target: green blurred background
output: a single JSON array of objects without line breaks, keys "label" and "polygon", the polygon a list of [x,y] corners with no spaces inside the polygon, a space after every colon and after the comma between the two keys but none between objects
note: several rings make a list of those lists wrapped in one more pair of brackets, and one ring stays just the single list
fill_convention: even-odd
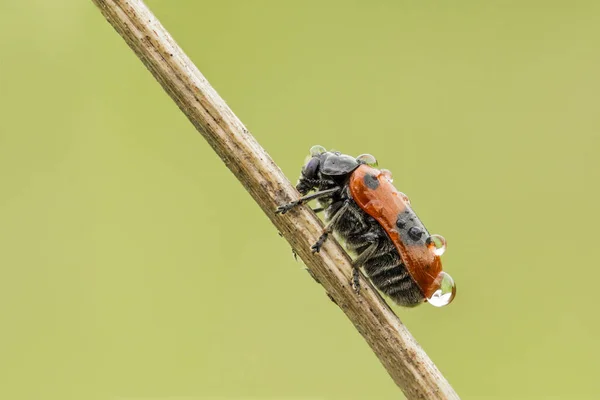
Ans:
[{"label": "green blurred background", "polygon": [[[596,398],[600,350],[597,288],[600,274],[596,260],[600,166],[600,3],[593,1],[418,2],[414,1],[239,1],[147,0],[150,7],[246,125],[294,183],[310,146],[316,143],[351,154],[372,153],[389,170],[431,232],[443,234],[449,242],[444,268],[457,280],[458,295],[451,307],[394,308],[462,398]],[[90,1],[60,0],[0,1],[0,399],[397,399],[403,397],[351,323],[293,258],[290,247]]]}]

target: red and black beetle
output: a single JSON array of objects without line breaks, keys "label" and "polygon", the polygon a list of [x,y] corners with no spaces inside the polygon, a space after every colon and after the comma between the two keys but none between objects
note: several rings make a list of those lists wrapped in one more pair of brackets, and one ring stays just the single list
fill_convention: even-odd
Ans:
[{"label": "red and black beetle", "polygon": [[336,233],[344,242],[349,251],[355,252],[353,282],[358,291],[358,269],[362,267],[374,285],[400,305],[411,307],[426,301],[439,307],[449,304],[455,296],[456,288],[451,276],[443,271],[440,256],[444,251],[447,244],[441,235],[430,235],[411,207],[407,197],[392,185],[391,172],[377,169],[374,156],[365,154],[356,158],[334,151],[327,151],[321,146],[312,146],[309,160],[304,166],[296,188],[304,197],[279,207],[276,211],[282,214],[297,206],[317,198],[319,208],[314,211],[325,211],[326,225],[322,235],[312,247],[313,252],[318,252],[330,233]]}]

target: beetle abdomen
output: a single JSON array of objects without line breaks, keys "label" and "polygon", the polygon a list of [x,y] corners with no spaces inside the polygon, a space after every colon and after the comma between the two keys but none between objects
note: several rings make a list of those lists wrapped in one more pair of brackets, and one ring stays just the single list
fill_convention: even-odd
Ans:
[{"label": "beetle abdomen", "polygon": [[[419,288],[406,269],[406,267],[400,261],[400,257],[395,249],[389,253],[369,259],[364,263],[363,267],[366,273],[376,287],[391,298],[400,305],[405,306],[416,306],[422,302],[424,298]],[[395,259],[390,263],[389,259]]]},{"label": "beetle abdomen", "polygon": [[[373,245],[377,246],[368,258],[360,265],[378,290],[384,293],[401,306],[411,307],[421,304],[425,299],[419,287],[410,275],[402,262],[399,254],[393,243],[383,228],[379,225],[375,219],[363,211],[353,200],[349,200],[350,211],[345,219],[338,224],[335,231],[346,243],[346,247],[359,257]],[[332,215],[339,209],[341,201],[329,205],[326,216]]]}]

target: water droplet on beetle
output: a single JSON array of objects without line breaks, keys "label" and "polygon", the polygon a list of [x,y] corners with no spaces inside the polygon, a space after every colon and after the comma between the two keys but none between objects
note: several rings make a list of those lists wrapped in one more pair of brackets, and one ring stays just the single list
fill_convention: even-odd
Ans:
[{"label": "water droplet on beetle", "polygon": [[391,171],[386,169],[381,169],[380,171],[380,175],[384,177],[391,183],[393,182],[393,179]]},{"label": "water droplet on beetle", "polygon": [[372,167],[377,167],[378,163],[376,159],[373,155],[369,154],[363,154],[359,156],[356,159],[359,163],[368,165]]},{"label": "water droplet on beetle", "polygon": [[314,157],[314,156],[318,156],[326,152],[326,150],[323,146],[317,145],[313,146],[312,146],[310,150],[310,155]]},{"label": "water droplet on beetle", "polygon": [[448,274],[442,271],[437,277],[433,283],[433,294],[427,299],[430,304],[436,307],[442,307],[452,302],[455,296],[456,292],[456,286],[451,276]]},{"label": "water droplet on beetle", "polygon": [[408,196],[402,192],[398,192],[399,196],[409,205],[411,205],[411,202]]},{"label": "water droplet on beetle", "polygon": [[435,235],[432,235],[428,238],[426,243],[428,247],[432,252],[434,255],[439,256],[443,255],[445,251],[447,246],[445,238],[442,236],[437,234],[433,234]]},{"label": "water droplet on beetle", "polygon": [[374,199],[373,199],[366,204],[366,209],[369,210],[369,213],[373,213],[376,215],[382,215],[384,208],[384,206],[382,202],[378,200]]}]

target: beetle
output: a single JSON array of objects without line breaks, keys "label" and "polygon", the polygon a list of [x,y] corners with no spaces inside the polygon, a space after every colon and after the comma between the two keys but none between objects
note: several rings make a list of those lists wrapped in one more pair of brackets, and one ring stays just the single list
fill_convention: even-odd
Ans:
[{"label": "beetle", "polygon": [[353,287],[359,292],[359,271],[361,267],[375,286],[400,306],[413,307],[426,302],[438,307],[449,304],[455,296],[456,287],[450,275],[443,271],[440,257],[446,249],[446,242],[443,236],[430,234],[412,209],[408,197],[394,187],[390,171],[376,168],[378,163],[373,156],[366,154],[354,157],[335,151],[329,151],[318,145],[311,148],[310,155],[302,170],[296,187],[302,197],[277,208],[276,212],[284,214],[296,207],[316,199],[318,206],[314,211],[324,212],[326,224],[321,235],[311,248],[314,253],[318,253],[330,234],[335,234],[344,241],[347,249],[356,254],[353,263]]}]

